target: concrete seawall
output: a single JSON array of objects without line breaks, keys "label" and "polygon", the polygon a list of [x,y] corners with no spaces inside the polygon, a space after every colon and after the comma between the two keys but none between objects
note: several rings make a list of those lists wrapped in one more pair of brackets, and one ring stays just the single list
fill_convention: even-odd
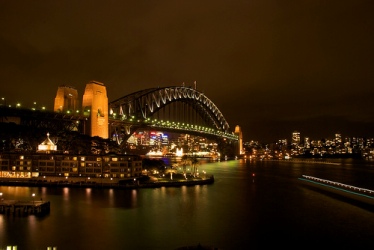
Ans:
[{"label": "concrete seawall", "polygon": [[71,187],[84,188],[88,187],[93,188],[116,188],[123,189],[146,188],[169,187],[189,186],[198,185],[205,185],[214,183],[214,175],[206,178],[198,178],[183,180],[185,179],[174,180],[166,179],[154,181],[152,180],[139,178],[135,180],[133,179],[111,180],[107,178],[91,178],[89,181],[86,179],[78,177],[69,177],[69,179],[62,178],[58,179],[58,177],[52,179],[48,178],[44,179],[14,179],[0,178],[0,186],[28,186],[51,187]]}]

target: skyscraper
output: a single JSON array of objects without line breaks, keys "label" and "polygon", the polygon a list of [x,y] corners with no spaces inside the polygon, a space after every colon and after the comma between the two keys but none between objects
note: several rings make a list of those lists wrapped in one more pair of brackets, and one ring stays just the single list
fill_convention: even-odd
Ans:
[{"label": "skyscraper", "polygon": [[297,147],[300,143],[301,139],[300,138],[300,132],[296,131],[295,130],[292,134],[292,140],[291,142],[293,147]]}]

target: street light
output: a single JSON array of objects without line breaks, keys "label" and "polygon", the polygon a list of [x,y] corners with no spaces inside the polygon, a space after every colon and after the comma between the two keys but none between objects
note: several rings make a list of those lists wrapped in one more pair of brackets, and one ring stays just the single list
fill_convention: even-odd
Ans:
[{"label": "street light", "polygon": [[35,204],[34,201],[35,193],[32,193],[33,200],[33,204]]}]

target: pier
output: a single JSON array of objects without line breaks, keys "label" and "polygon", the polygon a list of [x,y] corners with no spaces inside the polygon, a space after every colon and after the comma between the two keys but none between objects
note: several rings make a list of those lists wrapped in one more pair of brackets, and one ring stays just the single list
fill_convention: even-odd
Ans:
[{"label": "pier", "polygon": [[342,198],[343,200],[355,203],[355,204],[367,207],[369,206],[371,210],[374,210],[374,190],[372,190],[360,187],[353,186],[333,181],[305,175],[301,175],[303,176],[298,179],[304,184],[316,190],[320,190],[327,194],[332,194],[336,197]]},{"label": "pier", "polygon": [[32,214],[37,215],[41,215],[49,213],[50,209],[50,202],[48,201],[45,202],[41,201],[29,201],[9,200],[1,200],[0,203],[0,213],[2,214],[15,215],[30,215]]}]

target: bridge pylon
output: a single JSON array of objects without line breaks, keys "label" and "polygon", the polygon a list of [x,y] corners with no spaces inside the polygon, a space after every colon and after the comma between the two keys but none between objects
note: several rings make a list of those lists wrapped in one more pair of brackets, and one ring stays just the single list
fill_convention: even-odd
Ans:
[{"label": "bridge pylon", "polygon": [[243,145],[243,137],[241,128],[238,124],[237,126],[236,124],[235,131],[234,133],[238,136],[238,154],[240,155],[244,154]]},{"label": "bridge pylon", "polygon": [[89,119],[86,125],[85,129],[85,133],[91,137],[98,136],[102,138],[107,139],[109,134],[108,131],[108,100],[106,88],[103,83],[95,81],[91,81],[86,84],[85,92],[84,92],[82,104],[83,113],[89,115]]}]

